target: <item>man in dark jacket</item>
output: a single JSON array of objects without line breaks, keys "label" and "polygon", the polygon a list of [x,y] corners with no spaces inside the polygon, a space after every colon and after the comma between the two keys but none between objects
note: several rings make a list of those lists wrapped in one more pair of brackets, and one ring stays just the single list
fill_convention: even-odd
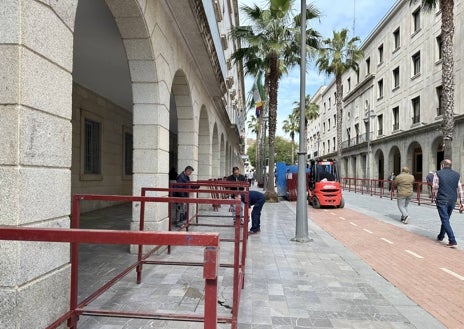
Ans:
[{"label": "man in dark jacket", "polygon": [[450,217],[455,207],[458,196],[457,190],[459,191],[460,207],[460,212],[464,211],[464,195],[460,180],[460,174],[457,172],[451,169],[451,160],[446,159],[441,162],[441,170],[437,171],[434,176],[432,189],[435,196],[436,205],[441,221],[441,225],[440,232],[437,237],[437,241],[442,241],[445,236],[445,232],[448,237],[448,242],[447,247],[456,248],[457,244],[450,222]]},{"label": "man in dark jacket", "polygon": [[[251,214],[252,225],[248,234],[253,235],[251,234],[256,234],[260,232],[260,222],[261,212],[264,204],[266,200],[264,194],[257,191],[251,190],[249,192],[249,207],[253,206],[253,208]],[[241,198],[243,204],[244,201],[244,196],[242,194]]]},{"label": "man in dark jacket", "polygon": [[[187,203],[176,203],[176,216],[177,227],[181,227],[186,224]],[[190,183],[190,176],[194,170],[192,166],[187,166],[182,173],[178,175],[176,179],[176,183]],[[189,197],[189,192],[174,192],[174,197],[182,197],[186,198]],[[176,184],[175,187],[178,188],[190,188],[189,184],[184,185]]]},{"label": "man in dark jacket", "polygon": [[[240,169],[237,167],[233,167],[233,171],[232,175],[228,176],[226,180],[232,182],[246,182],[247,180],[245,176],[240,173]],[[244,212],[243,205],[243,200],[242,203],[241,208],[241,212],[242,224],[243,222],[243,216],[244,218],[243,210]],[[229,189],[236,190],[244,190],[244,188],[241,188],[233,187]],[[235,210],[234,206],[230,206],[230,211],[234,213],[236,211]],[[231,198],[235,198],[235,197],[234,193],[233,195],[232,193]]]}]

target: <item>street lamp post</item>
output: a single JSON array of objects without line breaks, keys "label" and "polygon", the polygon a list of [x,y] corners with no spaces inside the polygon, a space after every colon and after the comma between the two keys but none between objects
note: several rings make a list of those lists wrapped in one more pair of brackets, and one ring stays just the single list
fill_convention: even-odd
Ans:
[{"label": "street lamp post", "polygon": [[375,114],[370,109],[369,102],[367,99],[365,102],[366,116],[364,120],[366,124],[366,140],[367,144],[366,161],[366,178],[370,180],[370,144],[371,140],[370,136],[371,126],[371,119],[375,117]]}]

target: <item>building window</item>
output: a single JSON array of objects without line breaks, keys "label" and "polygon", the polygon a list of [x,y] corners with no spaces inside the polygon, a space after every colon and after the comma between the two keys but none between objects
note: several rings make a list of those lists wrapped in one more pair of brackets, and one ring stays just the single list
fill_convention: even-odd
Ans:
[{"label": "building window", "polygon": [[380,79],[377,84],[378,84],[378,99],[381,99],[383,96],[383,79]]},{"label": "building window", "polygon": [[329,97],[328,102],[328,106],[330,110],[331,107],[331,98]]},{"label": "building window", "polygon": [[336,127],[336,114],[334,114],[333,117],[333,127]]},{"label": "building window", "polygon": [[419,123],[420,121],[420,98],[419,96],[412,99],[413,119],[412,117],[413,124],[415,123]]},{"label": "building window", "polygon": [[359,74],[359,70],[356,71],[357,85],[359,82],[360,78]]},{"label": "building window", "polygon": [[330,131],[331,126],[330,117],[328,120],[328,131]]},{"label": "building window", "polygon": [[351,89],[351,78],[348,78],[347,80],[348,88],[348,93]]},{"label": "building window", "polygon": [[80,125],[81,123],[80,132],[80,150],[81,154],[80,165],[80,180],[102,180],[102,163],[101,159],[102,147],[102,118],[95,114],[81,109],[80,116],[81,114]]},{"label": "building window", "polygon": [[382,64],[384,60],[384,48],[382,43],[378,48],[379,64]]},{"label": "building window", "polygon": [[336,149],[336,139],[337,138],[333,137],[333,151],[337,150]]},{"label": "building window", "polygon": [[416,52],[412,57],[413,72],[413,76],[420,74],[420,52]]},{"label": "building window", "polygon": [[399,107],[396,107],[392,109],[393,123],[393,131],[399,130]]},{"label": "building window", "polygon": [[442,59],[443,50],[442,47],[442,39],[441,35],[440,35],[436,37],[437,51],[438,62],[439,61]]},{"label": "building window", "polygon": [[443,115],[443,111],[442,96],[443,90],[442,86],[438,86],[437,88],[436,86],[436,92],[438,103],[437,112],[437,116],[439,116]]},{"label": "building window", "polygon": [[327,152],[330,152],[330,140],[327,140]]},{"label": "building window", "polygon": [[323,133],[327,132],[326,131],[326,125],[327,124],[323,123]]},{"label": "building window", "polygon": [[130,132],[125,128],[123,130],[123,149],[124,163],[123,176],[132,176],[133,172],[133,134]]},{"label": "building window", "polygon": [[394,43],[394,51],[395,51],[400,48],[400,28],[396,29],[393,33]]},{"label": "building window", "polygon": [[383,115],[381,114],[377,116],[378,124],[378,135],[381,136],[383,135]]},{"label": "building window", "polygon": [[400,74],[399,67],[396,67],[393,71],[393,89],[399,88],[400,80]]},{"label": "building window", "polygon": [[369,75],[370,73],[370,57],[366,59],[366,75]]},{"label": "building window", "polygon": [[416,33],[420,30],[420,7],[412,13],[413,28],[413,32]]}]

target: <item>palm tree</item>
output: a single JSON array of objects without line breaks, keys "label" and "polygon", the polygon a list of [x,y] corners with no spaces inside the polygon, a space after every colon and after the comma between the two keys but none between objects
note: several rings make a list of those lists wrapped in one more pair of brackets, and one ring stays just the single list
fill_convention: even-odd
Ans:
[{"label": "palm tree", "polygon": [[333,31],[333,39],[328,38],[322,41],[323,45],[320,50],[319,58],[317,59],[316,64],[320,72],[324,72],[328,75],[334,74],[335,78],[336,90],[336,105],[337,137],[337,159],[340,163],[342,153],[342,118],[343,110],[342,99],[343,95],[342,88],[342,77],[344,73],[352,69],[358,72],[359,69],[358,62],[363,56],[363,51],[356,46],[360,39],[358,37],[354,37],[348,40],[348,30],[343,28],[340,32]]},{"label": "palm tree", "polygon": [[290,134],[291,142],[291,159],[293,165],[295,163],[294,158],[295,153],[294,149],[295,143],[295,135],[299,130],[299,114],[297,114],[294,110],[292,113],[288,115],[288,119],[284,120],[282,128],[285,133],[289,133]]},{"label": "palm tree", "polygon": [[[305,130],[307,127],[308,121],[312,121],[319,117],[319,106],[311,101],[311,97],[308,93],[305,97]],[[300,101],[296,101],[292,104],[294,104],[293,113],[294,111],[299,119],[300,115]],[[306,136],[306,129],[303,133],[304,136]]]},{"label": "palm tree", "polygon": [[[432,11],[439,4],[441,12],[441,31],[442,53],[442,97],[443,115],[442,130],[444,154],[445,159],[452,159],[452,143],[454,131],[454,59],[453,52],[454,48],[453,44],[454,30],[454,0],[421,0],[422,7],[427,11]],[[410,5],[412,5],[420,0],[410,0]]]},{"label": "palm tree", "polygon": [[[248,128],[251,132],[256,134],[256,145],[258,145],[259,136],[260,126],[259,120],[253,115],[252,114],[248,122]],[[259,169],[258,166],[260,159],[258,156],[258,148],[256,149],[255,160],[255,165],[256,169]]]},{"label": "palm tree", "polygon": [[[292,18],[291,11],[294,0],[269,0],[267,9],[262,9],[256,5],[253,7],[245,5],[240,8],[252,25],[248,26],[240,26],[232,29],[231,36],[240,42],[242,47],[233,53],[232,57],[235,61],[239,60],[244,62],[245,70],[251,71],[259,69],[265,72],[265,86],[268,97],[269,142],[269,175],[274,174],[274,160],[275,152],[274,145],[277,116],[277,101],[279,80],[284,72],[283,68],[288,68],[299,64],[299,43],[301,39],[299,26],[302,18],[298,15]],[[318,33],[308,28],[306,43],[308,48],[317,48],[319,37]],[[268,200],[277,201],[277,195],[275,191],[273,178],[267,179],[266,193]],[[308,20],[318,17],[320,12],[310,5],[305,12]],[[308,50],[308,54],[313,53]]]}]

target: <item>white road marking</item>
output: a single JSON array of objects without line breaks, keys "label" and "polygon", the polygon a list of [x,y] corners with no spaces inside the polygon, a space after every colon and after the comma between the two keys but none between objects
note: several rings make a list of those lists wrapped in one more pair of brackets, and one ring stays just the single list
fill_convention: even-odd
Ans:
[{"label": "white road marking", "polygon": [[352,222],[349,223],[354,226],[358,226],[356,223]]},{"label": "white road marking", "polygon": [[367,229],[362,229],[368,233],[372,234],[373,232]]},{"label": "white road marking", "polygon": [[340,219],[345,220],[347,220],[343,217],[339,217]]},{"label": "white road marking", "polygon": [[406,250],[405,250],[406,252],[412,255],[417,258],[421,259],[424,258],[424,257],[418,254],[413,252],[414,251]]},{"label": "white road marking", "polygon": [[382,238],[380,239],[390,244],[395,244],[393,242],[385,238]]},{"label": "white road marking", "polygon": [[329,214],[336,216],[336,213],[332,212]]},{"label": "white road marking", "polygon": [[452,271],[447,269],[448,268],[439,268],[443,271],[457,278],[462,281],[464,281],[464,277]]}]

